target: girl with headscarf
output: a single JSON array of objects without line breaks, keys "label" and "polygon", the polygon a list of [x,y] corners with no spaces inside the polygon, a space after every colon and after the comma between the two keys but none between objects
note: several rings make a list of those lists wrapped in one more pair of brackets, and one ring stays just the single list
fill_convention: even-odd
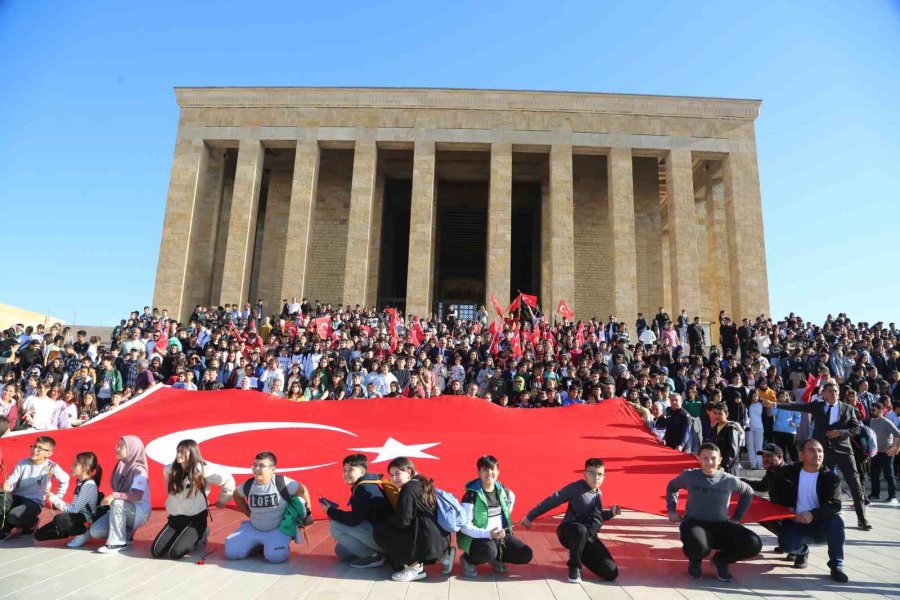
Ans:
[{"label": "girl with headscarf", "polygon": [[112,473],[111,482],[112,492],[103,498],[101,505],[110,507],[108,512],[91,525],[90,536],[99,539],[106,538],[106,545],[99,547],[98,552],[106,554],[121,552],[132,538],[135,530],[145,524],[151,515],[150,490],[148,476],[148,463],[143,442],[136,436],[127,435],[120,438],[115,450],[118,461]]}]

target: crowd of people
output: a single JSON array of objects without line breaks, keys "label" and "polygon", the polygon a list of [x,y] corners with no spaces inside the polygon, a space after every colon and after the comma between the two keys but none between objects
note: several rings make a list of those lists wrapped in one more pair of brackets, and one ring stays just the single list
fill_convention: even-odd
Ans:
[{"label": "crowd of people", "polygon": [[[853,498],[860,529],[869,530],[864,506],[879,499],[883,476],[890,504],[896,504],[897,453],[900,447],[900,332],[893,323],[854,323],[843,313],[817,326],[793,314],[779,321],[761,316],[736,322],[722,311],[716,324],[719,344],[710,344],[706,327],[683,311],[673,321],[662,307],[649,320],[639,313],[633,327],[611,315],[607,321],[547,317],[528,301],[493,320],[483,306],[473,320],[462,320],[452,308],[445,319],[404,316],[392,308],[335,307],[291,298],[278,314],[267,315],[261,303],[195,308],[187,322],[179,322],[162,309],[137,310],[115,327],[108,343],[58,325],[13,326],[3,332],[0,347],[0,431],[30,429],[45,431],[79,425],[161,383],[188,390],[242,389],[263,391],[299,402],[406,396],[467,395],[510,408],[559,407],[625,398],[664,445],[699,456],[702,477],[729,475],[723,489],[746,494],[737,477],[743,465],[766,469],[770,484],[776,480],[771,448],[778,448],[782,466],[812,472],[839,470]],[[228,558],[240,558],[261,544],[272,561],[286,555],[289,543],[258,531],[275,532],[287,505],[302,524],[311,501],[305,488],[285,478],[256,478],[240,489],[221,474],[204,472],[197,447],[188,445],[171,467],[170,496],[205,488],[207,479],[232,495],[251,520],[225,542]],[[448,558],[449,540],[422,534],[422,556],[401,556],[389,549],[409,544],[392,536],[401,528],[432,528],[418,517],[439,505],[431,485],[408,461],[388,468],[397,489],[418,489],[391,511],[393,528],[378,527],[379,518],[360,540],[360,516],[342,517],[337,505],[326,505],[341,557],[371,565],[388,556],[406,581],[425,576],[421,565]],[[138,474],[113,480],[113,493],[96,502],[112,507],[104,520],[91,521],[83,510],[97,494],[99,466],[91,453],[80,454],[72,473],[79,481],[77,495],[66,511],[87,516],[56,525],[56,531],[107,538],[110,552],[124,546],[129,532],[147,520],[149,505],[142,444],[134,437],[124,436],[116,470]],[[462,571],[471,575],[476,564],[499,562],[481,540],[506,543],[505,557],[530,558],[530,552],[508,539],[512,496],[484,479],[467,492],[470,520],[488,515],[491,524],[461,532]],[[740,550],[719,550],[716,573],[724,579],[729,563],[758,552],[751,537],[700,523],[690,509],[681,529],[692,576],[699,572],[697,562],[723,539],[743,539]],[[169,522],[153,544],[153,555],[178,557],[203,540],[199,502],[187,501],[170,510]],[[615,564],[593,530],[596,520],[558,534],[563,546],[580,549],[569,563],[571,580],[579,578],[582,563],[603,578],[615,578]],[[584,516],[575,491],[561,490],[530,513],[523,524],[567,500],[573,515]],[[357,485],[365,473],[364,457],[345,462],[345,480],[370,495],[385,482]],[[7,493],[4,526],[36,510]],[[255,458],[260,471],[275,470],[275,455],[263,452]],[[792,530],[785,543],[797,557],[806,538]],[[673,482],[670,497],[698,482],[697,474]],[[53,450],[45,435],[32,451]],[[811,494],[792,501],[808,509]],[[603,461],[585,466],[596,477]],[[63,489],[46,502],[62,504]],[[478,465],[479,472],[497,467],[489,461]],[[822,454],[818,467],[805,454]],[[864,494],[866,478],[872,479],[870,496]]]}]

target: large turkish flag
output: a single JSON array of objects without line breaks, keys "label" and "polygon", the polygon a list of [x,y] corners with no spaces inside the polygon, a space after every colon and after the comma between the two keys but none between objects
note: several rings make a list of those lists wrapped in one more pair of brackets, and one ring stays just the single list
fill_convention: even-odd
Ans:
[{"label": "large turkish flag", "polygon": [[[161,467],[174,459],[177,442],[190,437],[199,443],[205,460],[231,469],[239,484],[249,477],[254,454],[268,449],[278,455],[278,471],[302,482],[315,493],[343,503],[350,492],[341,477],[343,456],[359,451],[369,456],[369,472],[385,472],[388,462],[398,456],[410,456],[421,473],[434,478],[437,486],[461,496],[465,483],[477,477],[476,459],[483,454],[493,454],[500,460],[501,480],[517,494],[517,516],[522,516],[547,495],[579,476],[587,457],[600,457],[606,461],[607,476],[603,488],[604,502],[648,513],[666,514],[664,491],[668,481],[684,469],[696,466],[694,458],[661,446],[623,399],[609,400],[599,404],[532,410],[503,408],[476,398],[459,396],[424,399],[395,398],[295,403],[255,391],[228,390],[209,392],[194,392],[161,387],[79,428],[46,432],[58,442],[52,459],[67,469],[77,452],[94,451],[108,475],[114,464],[114,449],[120,435],[138,435],[146,445],[149,458],[153,507],[163,507],[166,496]],[[28,455],[28,447],[40,432],[27,431],[5,436],[0,441],[7,473],[15,461]],[[756,521],[787,516],[784,508],[756,498],[745,521]],[[107,475],[100,489],[109,490]]]}]

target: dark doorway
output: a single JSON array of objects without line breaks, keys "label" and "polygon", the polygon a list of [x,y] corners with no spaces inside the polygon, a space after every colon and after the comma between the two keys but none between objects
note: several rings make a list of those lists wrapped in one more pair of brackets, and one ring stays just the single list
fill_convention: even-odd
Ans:
[{"label": "dark doorway", "polygon": [[519,291],[540,296],[540,274],[541,190],[541,182],[514,182],[512,189],[511,282],[511,294],[514,298]]},{"label": "dark doorway", "polygon": [[486,181],[455,181],[440,181],[438,185],[438,214],[436,242],[437,251],[434,282],[435,310],[439,313],[445,312],[450,304],[459,305],[468,312],[470,306],[483,304],[485,295],[487,223],[487,209],[489,185]]},{"label": "dark doorway", "polygon": [[381,251],[379,265],[378,290],[377,305],[379,309],[389,306],[405,309],[409,255],[409,241],[412,182],[408,179],[385,179],[385,185],[382,220]]}]

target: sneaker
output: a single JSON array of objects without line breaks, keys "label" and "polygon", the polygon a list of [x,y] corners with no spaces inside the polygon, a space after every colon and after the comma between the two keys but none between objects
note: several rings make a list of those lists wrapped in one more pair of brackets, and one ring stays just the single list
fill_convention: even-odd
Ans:
[{"label": "sneaker", "polygon": [[861,530],[865,531],[869,531],[872,529],[872,525],[867,521],[863,520],[858,522],[858,528]]},{"label": "sneaker", "polygon": [[350,567],[361,569],[379,567],[385,563],[384,555],[376,553],[368,557],[360,558],[350,561]]},{"label": "sneaker", "polygon": [[870,498],[864,498],[864,505],[867,506],[871,505],[872,501]]},{"label": "sneaker", "polygon": [[494,560],[489,563],[494,572],[500,574],[508,572],[508,568],[504,562],[498,560]]},{"label": "sneaker", "polygon": [[125,543],[120,545],[105,545],[98,548],[97,552],[103,554],[114,554],[123,551],[126,547]]},{"label": "sneaker", "polygon": [[410,582],[423,579],[426,577],[423,565],[419,564],[414,566],[405,566],[402,570],[397,572],[392,575],[392,580],[399,582]]},{"label": "sneaker", "polygon": [[690,560],[689,562],[688,575],[694,579],[698,579],[702,577],[702,564],[700,560]]},{"label": "sneaker", "polygon": [[573,583],[582,583],[581,572],[581,567],[568,567],[568,582]]},{"label": "sneaker", "polygon": [[900,505],[900,500],[899,500],[895,497],[888,499],[887,502],[888,504],[893,505]]},{"label": "sneaker", "polygon": [[873,495],[868,496],[867,500],[873,502],[880,502],[880,497],[873,494]]},{"label": "sneaker", "polygon": [[12,536],[12,531],[10,530],[4,530],[0,531],[0,542],[4,541],[8,539]]},{"label": "sneaker", "polygon": [[33,527],[29,528],[24,528],[20,530],[20,536],[33,536],[34,533],[36,529],[36,527]]},{"label": "sneaker", "polygon": [[465,553],[460,557],[460,561],[461,571],[463,576],[469,578],[473,578],[477,577],[477,570],[475,566],[466,560]]},{"label": "sneaker", "polygon": [[787,561],[795,560],[797,556],[797,555],[792,553],[788,553],[785,557],[784,560],[789,560]]},{"label": "sneaker", "polygon": [[86,532],[82,534],[74,536],[71,541],[66,544],[68,548],[78,548],[83,546],[90,538],[90,534]]},{"label": "sneaker", "polygon": [[720,581],[727,582],[733,581],[733,576],[730,571],[729,565],[725,563],[720,562],[714,557],[712,561],[716,569],[716,576]]},{"label": "sneaker", "polygon": [[450,546],[446,553],[442,557],[440,561],[442,566],[442,575],[448,575],[452,572],[456,554],[456,547]]},{"label": "sneaker", "polygon": [[832,567],[830,573],[833,580],[840,583],[845,583],[849,581],[848,576],[844,572],[841,567]]},{"label": "sneaker", "polygon": [[193,549],[195,550],[199,550],[206,546],[208,542],[208,540],[210,533],[210,529],[208,526],[204,531],[203,535],[199,538]]},{"label": "sneaker", "polygon": [[773,553],[779,554],[783,553],[783,551],[781,547],[779,546],[775,546],[772,551],[773,551]]},{"label": "sneaker", "polygon": [[808,565],[808,554],[799,554],[795,556],[794,564],[794,568],[799,569],[805,569]]}]

